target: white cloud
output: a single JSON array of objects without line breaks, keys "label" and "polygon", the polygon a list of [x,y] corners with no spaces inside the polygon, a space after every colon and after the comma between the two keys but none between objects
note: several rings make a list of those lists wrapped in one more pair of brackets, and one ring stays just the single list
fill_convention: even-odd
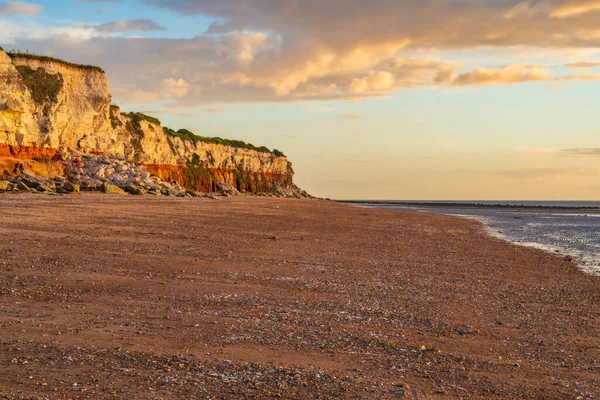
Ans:
[{"label": "white cloud", "polygon": [[147,19],[129,19],[131,20],[114,21],[106,23],[94,25],[87,25],[99,32],[110,34],[112,33],[129,32],[156,31],[163,31],[165,28],[153,20]]},{"label": "white cloud", "polygon": [[163,97],[170,98],[178,98],[185,97],[188,93],[190,89],[190,85],[186,81],[182,79],[167,78],[162,80],[162,91]]},{"label": "white cloud", "polygon": [[33,16],[41,14],[45,9],[40,5],[21,2],[4,1],[0,1],[0,16],[20,15],[27,16]]}]

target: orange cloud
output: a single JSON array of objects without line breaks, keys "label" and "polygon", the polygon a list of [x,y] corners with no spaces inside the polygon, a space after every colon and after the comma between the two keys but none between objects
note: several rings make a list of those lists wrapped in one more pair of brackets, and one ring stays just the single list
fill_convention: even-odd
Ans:
[{"label": "orange cloud", "polygon": [[589,13],[594,12],[600,11],[600,0],[567,0],[553,10],[550,15],[553,18],[567,18]]},{"label": "orange cloud", "polygon": [[575,63],[571,63],[566,65],[566,67],[580,69],[584,69],[599,68],[600,66],[600,62],[577,62]]},{"label": "orange cloud", "polygon": [[538,66],[516,65],[494,68],[477,68],[472,71],[458,75],[452,82],[452,86],[483,85],[491,85],[504,84],[519,83],[535,81],[549,81],[555,79],[545,70]]}]

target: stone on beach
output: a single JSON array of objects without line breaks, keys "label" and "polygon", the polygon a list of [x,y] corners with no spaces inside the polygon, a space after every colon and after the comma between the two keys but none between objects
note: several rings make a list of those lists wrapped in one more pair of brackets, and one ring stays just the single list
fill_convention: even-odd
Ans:
[{"label": "stone on beach", "polygon": [[101,186],[101,190],[103,193],[110,194],[123,194],[127,193],[124,190],[117,186],[105,183]]}]

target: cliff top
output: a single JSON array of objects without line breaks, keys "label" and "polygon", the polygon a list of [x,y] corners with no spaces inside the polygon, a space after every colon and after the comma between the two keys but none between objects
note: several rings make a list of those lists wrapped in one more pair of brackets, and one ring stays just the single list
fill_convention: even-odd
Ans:
[{"label": "cliff top", "polygon": [[265,153],[270,153],[278,157],[286,157],[283,153],[276,149],[272,150],[264,146],[258,147],[252,144],[240,140],[224,139],[217,137],[206,137],[197,135],[186,129],[182,129],[175,131],[165,126],[163,129],[168,136],[178,137],[183,140],[188,140],[194,142],[199,142],[215,144],[244,149]]},{"label": "cliff top", "polygon": [[[25,53],[18,50],[12,50],[5,53],[13,59],[18,58],[30,60],[36,60],[42,62],[51,62],[61,64],[69,67],[104,73],[106,72],[100,67],[90,65],[80,64],[73,63],[49,56],[41,55],[33,53]],[[0,50],[4,50],[1,48],[0,46]]]},{"label": "cliff top", "polygon": [[[183,140],[191,141],[195,143],[198,142],[216,144],[237,148],[245,149],[265,153],[270,153],[277,157],[285,157],[285,155],[280,151],[276,149],[272,150],[264,146],[258,147],[250,143],[239,140],[227,139],[223,139],[219,137],[207,137],[198,135],[186,129],[180,129],[177,131],[167,127],[163,127],[163,131],[166,135],[179,138]],[[161,123],[158,119],[139,112],[121,113],[135,122],[143,120],[154,124],[161,125]],[[112,105],[113,108],[119,108],[115,105]]]}]

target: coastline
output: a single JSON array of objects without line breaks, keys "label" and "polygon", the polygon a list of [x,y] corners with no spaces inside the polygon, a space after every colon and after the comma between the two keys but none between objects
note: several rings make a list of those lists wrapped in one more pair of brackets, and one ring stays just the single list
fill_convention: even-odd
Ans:
[{"label": "coastline", "polygon": [[143,398],[238,397],[282,398],[392,398],[449,399],[468,396],[481,399],[528,398],[561,399],[600,394],[597,374],[600,370],[600,278],[587,275],[558,255],[512,244],[486,234],[482,223],[444,215],[362,208],[329,202],[245,197],[220,200],[117,196],[90,194],[59,196],[25,194],[17,196],[0,195],[0,232],[7,240],[0,245],[0,256],[4,266],[0,271],[0,360],[5,372],[0,378],[0,398],[87,396],[137,396]]},{"label": "coastline", "polygon": [[[522,238],[514,233],[508,235],[501,226],[511,219],[522,220],[528,215],[572,217],[600,217],[600,209],[596,206],[599,202],[558,202],[566,205],[552,206],[541,206],[534,202],[529,205],[524,205],[516,201],[511,204],[499,204],[495,202],[484,204],[473,202],[458,203],[454,202],[421,202],[417,203],[397,201],[372,202],[361,201],[345,203],[361,207],[402,211],[409,211],[453,216],[477,221],[483,224],[487,233],[492,236],[513,244],[542,250],[554,254],[558,254],[577,263],[581,270],[589,274],[600,276],[600,249],[588,250],[573,247],[571,243],[546,243],[538,237]],[[585,203],[595,206],[586,207],[574,205]],[[575,231],[570,233],[575,236]],[[544,202],[549,204],[554,202]]]},{"label": "coastline", "polygon": [[[473,208],[494,209],[505,209],[529,211],[529,210],[544,211],[558,211],[571,212],[592,211],[596,213],[600,213],[600,203],[592,201],[567,201],[563,202],[545,201],[480,201],[466,201],[462,202],[452,201],[395,201],[383,200],[379,201],[365,200],[337,200],[337,202],[345,204],[388,206],[421,207],[444,208],[460,208],[469,209]],[[565,205],[553,205],[561,203]]]}]

